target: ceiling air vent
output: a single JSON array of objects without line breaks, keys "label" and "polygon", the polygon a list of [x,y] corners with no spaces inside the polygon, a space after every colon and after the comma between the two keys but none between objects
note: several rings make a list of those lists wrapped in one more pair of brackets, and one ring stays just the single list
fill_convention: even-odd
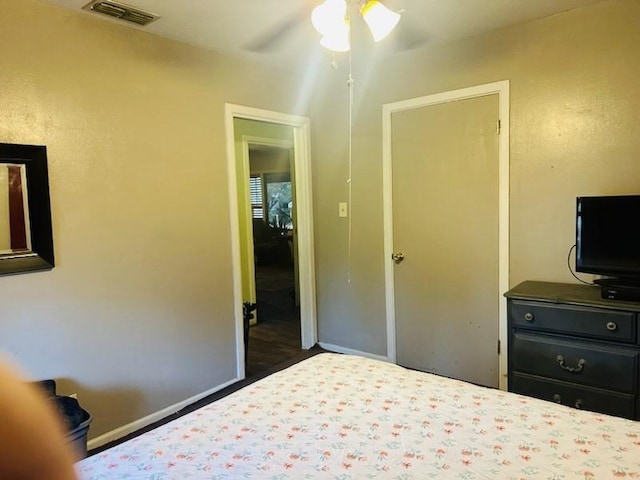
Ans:
[{"label": "ceiling air vent", "polygon": [[83,9],[103,14],[115,18],[137,24],[141,26],[145,26],[159,18],[159,16],[146,12],[141,11],[131,7],[110,1],[98,0],[94,0],[83,7]]}]

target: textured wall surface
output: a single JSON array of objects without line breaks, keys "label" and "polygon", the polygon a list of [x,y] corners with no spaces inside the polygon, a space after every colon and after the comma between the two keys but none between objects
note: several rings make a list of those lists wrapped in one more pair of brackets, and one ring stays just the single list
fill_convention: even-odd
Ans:
[{"label": "textured wall surface", "polygon": [[575,282],[567,267],[567,255],[574,242],[575,196],[580,195],[640,193],[640,84],[637,80],[640,75],[640,4],[632,0],[610,0],[599,4],[446,45],[397,54],[382,62],[364,46],[354,52],[355,103],[353,133],[351,254],[348,248],[348,224],[337,217],[335,201],[347,198],[348,93],[345,86],[346,68],[327,74],[322,100],[313,116],[316,129],[315,185],[319,339],[324,342],[380,355],[386,355],[382,197],[382,104],[502,80],[511,81],[510,194],[510,281],[512,286],[526,279]]},{"label": "textured wall surface", "polygon": [[225,151],[224,102],[230,102],[286,112],[291,108],[291,85],[285,75],[256,67],[83,14],[30,0],[18,2],[3,0],[0,27],[0,99],[3,113],[0,123],[0,139],[4,142],[47,145],[48,153],[56,266],[52,271],[0,278],[0,348],[34,378],[58,378],[61,393],[77,392],[82,405],[94,416],[89,434],[92,438],[232,380],[236,373],[235,330],[232,300],[228,189]]},{"label": "textured wall surface", "polygon": [[640,103],[639,4],[633,0],[614,0],[452,44],[396,54],[384,62],[364,48],[354,50],[355,101],[353,135],[351,225],[337,214],[337,202],[348,200],[348,93],[344,57],[335,71],[327,64],[311,64],[300,78],[234,60],[32,0],[0,0],[3,14],[0,18],[0,141],[48,146],[56,268],[51,271],[0,278],[0,348],[34,378],[59,378],[62,393],[78,392],[81,403],[95,416],[90,435],[94,437],[227,382],[236,374],[224,120],[224,102],[311,117],[319,340],[323,342],[380,355],[386,355],[382,199],[382,104],[504,79],[511,80],[511,285],[526,279],[571,281],[565,259],[573,241],[575,195],[640,192]]}]

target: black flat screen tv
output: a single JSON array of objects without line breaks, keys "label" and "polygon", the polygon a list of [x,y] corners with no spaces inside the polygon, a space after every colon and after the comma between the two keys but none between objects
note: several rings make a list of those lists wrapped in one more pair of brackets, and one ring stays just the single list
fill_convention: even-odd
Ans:
[{"label": "black flat screen tv", "polygon": [[622,195],[618,196],[586,196],[577,198],[576,219],[576,271],[617,278],[623,283],[630,283],[634,284],[640,281],[640,195]]}]

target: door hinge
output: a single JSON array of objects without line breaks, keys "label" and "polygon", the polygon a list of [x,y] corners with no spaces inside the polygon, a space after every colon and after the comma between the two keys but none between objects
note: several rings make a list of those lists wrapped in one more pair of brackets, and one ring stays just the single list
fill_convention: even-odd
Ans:
[{"label": "door hinge", "polygon": [[498,341],[497,348],[497,352],[499,356],[501,353],[501,343],[499,339]]},{"label": "door hinge", "polygon": [[501,131],[501,120],[497,120],[497,134],[500,135]]}]

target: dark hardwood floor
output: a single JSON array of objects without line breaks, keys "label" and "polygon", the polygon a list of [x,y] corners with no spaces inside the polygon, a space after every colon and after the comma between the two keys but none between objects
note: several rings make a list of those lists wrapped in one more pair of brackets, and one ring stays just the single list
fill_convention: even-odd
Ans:
[{"label": "dark hardwood floor", "polygon": [[270,265],[256,266],[257,305],[258,323],[249,328],[248,359],[246,367],[246,376],[251,377],[300,354],[302,350],[300,337],[301,333],[299,308],[295,302],[294,272],[291,265]]}]

